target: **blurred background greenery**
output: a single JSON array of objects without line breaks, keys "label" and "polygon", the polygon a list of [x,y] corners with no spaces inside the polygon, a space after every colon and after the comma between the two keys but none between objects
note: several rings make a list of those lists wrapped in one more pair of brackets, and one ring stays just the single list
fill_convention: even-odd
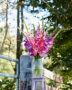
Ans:
[{"label": "blurred background greenery", "polygon": [[[46,58],[46,62],[44,62],[44,67],[48,69],[49,70],[53,71],[54,73],[59,74],[63,77],[63,83],[57,86],[63,90],[72,90],[72,0],[17,0],[0,0],[0,54],[9,57],[19,59],[21,54],[23,53],[24,54],[25,52],[23,47],[22,46],[23,39],[23,35],[17,28],[18,26],[22,31],[26,31],[25,30],[23,22],[23,17],[25,20],[29,20],[26,22],[30,22],[29,25],[30,27],[30,24],[33,20],[34,17],[35,22],[36,20],[36,18],[40,22],[42,21],[42,17],[39,16],[42,16],[44,17],[45,30],[46,29],[49,34],[50,34],[53,32],[55,32],[55,36],[54,34],[55,40],[54,45],[51,50],[48,54]],[[3,61],[5,60],[0,59],[0,73],[12,74],[16,74],[16,64],[12,62],[8,61]],[[15,90],[16,85],[15,84],[15,80],[13,79],[8,78],[0,77],[0,90]],[[51,86],[55,86],[55,82],[50,80],[47,80],[47,84]],[[29,16],[28,17],[32,19],[30,21],[25,15],[25,12],[26,10],[29,15]],[[16,11],[12,14],[11,16],[11,11]],[[13,24],[15,27],[15,28],[11,27]],[[31,17],[30,15],[33,15],[33,17]],[[10,19],[13,18],[13,20]],[[11,21],[11,25],[10,23]],[[4,40],[4,44],[3,42]],[[10,16],[12,17],[9,17]]]}]

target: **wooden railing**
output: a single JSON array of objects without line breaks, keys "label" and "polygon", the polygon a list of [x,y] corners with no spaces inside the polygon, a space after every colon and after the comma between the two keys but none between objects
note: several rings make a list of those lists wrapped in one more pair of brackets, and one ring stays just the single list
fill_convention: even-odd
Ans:
[{"label": "wooden railing", "polygon": [[62,77],[59,75],[55,74],[49,70],[45,69],[44,70],[44,77],[48,78],[55,81],[59,83],[62,83],[63,81]]},{"label": "wooden railing", "polygon": [[[63,83],[63,78],[59,75],[55,74],[49,70],[45,69],[44,70],[43,76],[46,78],[50,79],[54,81],[58,84]],[[46,85],[46,90],[62,90],[57,87],[53,87]]]}]

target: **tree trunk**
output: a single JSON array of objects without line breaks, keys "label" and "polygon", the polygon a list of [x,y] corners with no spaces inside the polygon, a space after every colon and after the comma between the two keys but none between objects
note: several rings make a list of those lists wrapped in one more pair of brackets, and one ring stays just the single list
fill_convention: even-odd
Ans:
[{"label": "tree trunk", "polygon": [[[16,57],[19,61],[20,63],[20,57],[22,53],[22,49],[21,45],[23,37],[23,35],[18,28],[22,27],[21,28],[22,32],[23,30],[23,6],[21,5],[20,7],[18,3],[17,8],[17,46]],[[16,65],[15,67],[15,75],[16,73]],[[20,19],[20,15],[21,13],[21,18]],[[21,27],[20,24],[20,20],[21,22]],[[20,1],[20,0],[17,2],[19,3]],[[19,72],[20,74],[20,69]],[[21,12],[20,11],[21,8]]]},{"label": "tree trunk", "polygon": [[[20,32],[18,28],[20,28],[20,11],[19,0],[17,2],[17,39],[16,37],[17,43],[16,56],[16,57],[19,61],[20,57],[20,52],[19,54],[20,50]],[[14,70],[15,76],[17,73],[17,65],[16,63]],[[16,79],[14,79],[14,82],[16,82]]]},{"label": "tree trunk", "polygon": [[8,0],[7,0],[6,13],[6,29],[4,38],[1,46],[0,53],[1,54],[3,50],[4,45],[6,38],[8,30]]},{"label": "tree trunk", "polygon": [[[21,49],[21,45],[23,37],[22,31],[21,33],[18,28],[17,31],[17,55],[16,53],[17,59],[20,59],[20,55],[22,54]],[[21,5],[21,13],[20,12],[20,6],[17,7],[17,27],[20,28],[20,19],[21,19],[21,29],[23,32],[23,5]],[[20,18],[20,14],[21,14],[21,18]]]},{"label": "tree trunk", "polygon": [[[23,22],[23,3],[21,6],[21,29],[23,32],[24,27]],[[21,43],[23,38],[23,33],[21,31]]]}]

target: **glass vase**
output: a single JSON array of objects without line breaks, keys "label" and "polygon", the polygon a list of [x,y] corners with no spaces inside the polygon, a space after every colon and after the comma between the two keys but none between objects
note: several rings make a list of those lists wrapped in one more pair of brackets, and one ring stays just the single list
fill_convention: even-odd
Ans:
[{"label": "glass vase", "polygon": [[32,64],[32,77],[42,77],[43,73],[43,67],[42,60],[40,59],[35,59],[34,57]]}]

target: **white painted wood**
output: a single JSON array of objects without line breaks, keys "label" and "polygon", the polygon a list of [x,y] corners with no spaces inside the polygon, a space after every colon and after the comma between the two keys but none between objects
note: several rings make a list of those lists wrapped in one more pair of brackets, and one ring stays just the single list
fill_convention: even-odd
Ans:
[{"label": "white painted wood", "polygon": [[47,78],[48,78],[57,82],[63,82],[63,80],[61,76],[55,74],[49,70],[48,70],[44,68],[44,69],[43,73],[44,71],[43,76]]}]

